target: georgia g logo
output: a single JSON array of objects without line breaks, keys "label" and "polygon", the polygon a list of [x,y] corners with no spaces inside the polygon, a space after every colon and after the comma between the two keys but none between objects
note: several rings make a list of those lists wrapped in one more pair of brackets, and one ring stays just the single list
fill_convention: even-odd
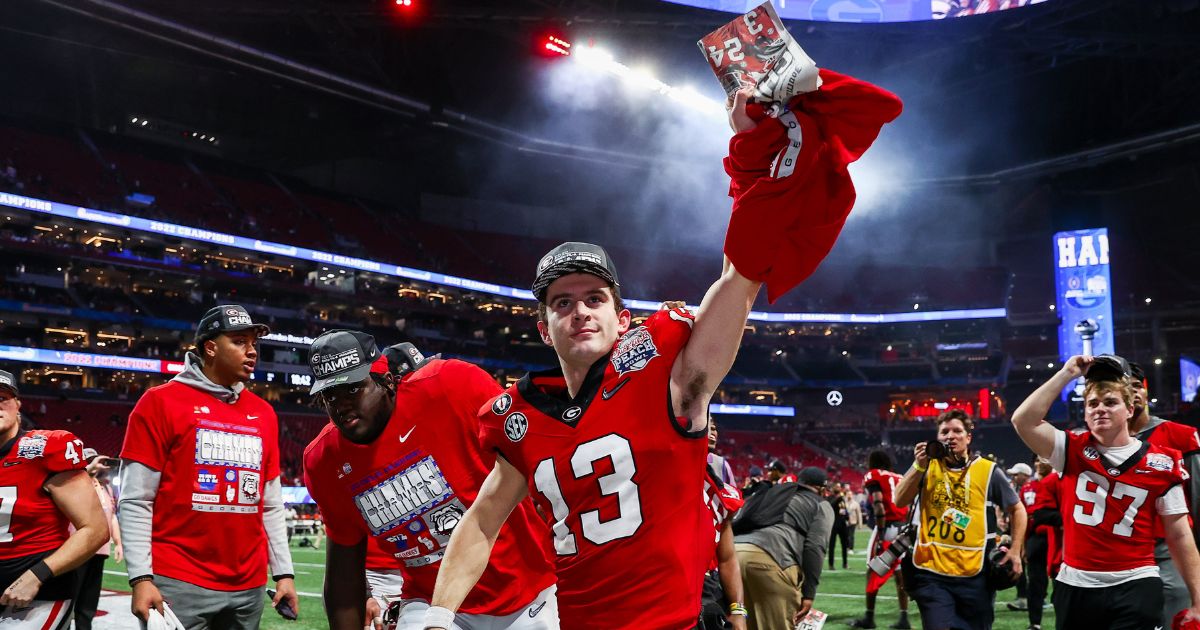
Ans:
[{"label": "georgia g logo", "polygon": [[499,415],[503,415],[510,409],[512,402],[512,398],[508,393],[504,393],[493,402],[491,409],[494,414]]},{"label": "georgia g logo", "polygon": [[505,421],[504,430],[507,437],[513,442],[519,442],[525,435],[528,428],[528,421],[526,417],[523,413],[518,412],[509,415]]}]

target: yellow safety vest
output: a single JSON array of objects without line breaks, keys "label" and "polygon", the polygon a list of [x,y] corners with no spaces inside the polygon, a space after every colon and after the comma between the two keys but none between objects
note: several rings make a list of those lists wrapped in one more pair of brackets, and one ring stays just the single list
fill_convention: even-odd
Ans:
[{"label": "yellow safety vest", "polygon": [[923,485],[917,513],[918,537],[913,553],[914,566],[942,575],[958,577],[970,577],[978,574],[983,567],[985,550],[989,539],[987,511],[987,499],[994,463],[984,458],[975,458],[963,471],[955,471],[945,468],[940,460],[930,459]]}]

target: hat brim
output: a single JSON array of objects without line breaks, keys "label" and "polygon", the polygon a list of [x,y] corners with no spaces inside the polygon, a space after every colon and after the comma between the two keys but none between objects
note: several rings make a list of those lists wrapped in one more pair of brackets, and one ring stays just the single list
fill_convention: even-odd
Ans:
[{"label": "hat brim", "polygon": [[19,397],[19,390],[15,385],[11,385],[6,383],[0,383],[0,389],[5,389],[11,392],[14,397]]},{"label": "hat brim", "polygon": [[369,377],[372,369],[372,363],[365,363],[348,371],[325,378],[316,380],[310,390],[310,395],[315,395],[328,388],[349,383],[354,383],[362,381]]},{"label": "hat brim", "polygon": [[593,262],[574,260],[550,266],[538,274],[531,289],[535,297],[540,302],[545,302],[546,293],[553,282],[562,277],[575,273],[585,273],[598,277],[613,286],[620,286],[616,278],[606,267]]}]

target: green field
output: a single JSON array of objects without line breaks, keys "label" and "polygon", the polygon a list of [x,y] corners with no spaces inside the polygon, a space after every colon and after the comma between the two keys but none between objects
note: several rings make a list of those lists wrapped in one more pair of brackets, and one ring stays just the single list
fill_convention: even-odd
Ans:
[{"label": "green field", "polygon": [[[865,582],[865,557],[861,552],[866,546],[868,534],[865,530],[859,530],[855,549],[860,552],[851,556],[851,567],[849,571],[838,570],[824,573],[816,601],[816,608],[831,615],[825,628],[847,628],[847,623],[861,615],[863,608],[863,589]],[[295,565],[297,588],[302,593],[300,619],[296,622],[285,621],[269,610],[264,615],[262,628],[272,630],[303,630],[327,628],[319,596],[324,578],[324,552],[293,546],[292,552]],[[1009,611],[1003,604],[1015,598],[1015,590],[1011,589],[998,594],[997,601],[995,630],[1024,630],[1028,625],[1027,613]],[[894,589],[889,582],[881,592],[876,613],[876,621],[880,628],[885,628],[895,621],[898,608]],[[119,591],[128,591],[127,581],[122,576],[106,573],[104,588]],[[1052,628],[1054,623],[1053,609],[1046,609],[1043,624],[1043,628]],[[910,620],[915,627],[919,627],[919,616],[913,603],[910,607]],[[110,562],[107,569],[114,572],[123,571],[124,567]]]}]

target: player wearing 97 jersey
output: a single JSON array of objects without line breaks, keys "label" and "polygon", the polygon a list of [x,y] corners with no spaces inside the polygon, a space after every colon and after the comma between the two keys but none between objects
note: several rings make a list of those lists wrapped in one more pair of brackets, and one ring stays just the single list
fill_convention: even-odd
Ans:
[{"label": "player wearing 97 jersey", "polygon": [[[84,471],[83,444],[72,434],[65,431],[20,431],[19,401],[15,378],[8,371],[0,370],[0,627],[58,629],[69,625],[71,602],[78,587],[75,569],[93,555],[108,539],[108,525],[89,477]],[[76,527],[76,532],[68,537],[68,523]]]},{"label": "player wearing 97 jersey", "polygon": [[[1058,628],[1150,629],[1159,627],[1163,601],[1162,584],[1153,554],[1155,518],[1162,519],[1169,549],[1191,593],[1192,603],[1184,620],[1200,620],[1200,560],[1186,517],[1187,508],[1181,485],[1186,478],[1178,451],[1146,443],[1129,436],[1128,421],[1133,411],[1133,391],[1127,363],[1118,357],[1072,357],[1057,374],[1035,391],[1014,413],[1012,421],[1022,439],[1037,455],[1048,458],[1052,466],[1062,471],[1059,488],[1064,536],[1064,561],[1053,596]],[[1084,373],[1087,377],[1084,393],[1087,433],[1067,434],[1042,419],[1061,391]]]}]

